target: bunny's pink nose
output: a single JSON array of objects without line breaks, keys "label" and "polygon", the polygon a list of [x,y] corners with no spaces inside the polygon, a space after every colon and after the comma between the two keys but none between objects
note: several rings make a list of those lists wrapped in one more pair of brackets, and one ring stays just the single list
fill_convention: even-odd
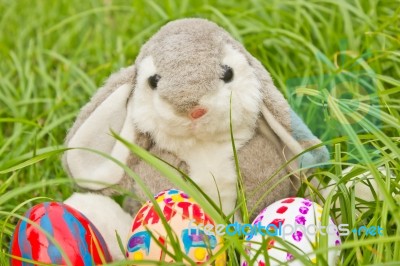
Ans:
[{"label": "bunny's pink nose", "polygon": [[190,118],[195,119],[197,119],[201,117],[207,113],[207,110],[205,108],[199,107],[195,107],[195,108],[191,110],[189,114]]}]

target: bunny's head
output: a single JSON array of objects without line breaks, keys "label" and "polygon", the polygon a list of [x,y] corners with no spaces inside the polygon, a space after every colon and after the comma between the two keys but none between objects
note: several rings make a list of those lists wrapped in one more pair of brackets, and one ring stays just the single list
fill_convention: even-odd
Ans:
[{"label": "bunny's head", "polygon": [[[165,26],[143,46],[136,61],[137,76],[133,100],[132,116],[138,129],[150,133],[156,138],[178,137],[184,139],[194,138],[204,141],[229,138],[230,98],[232,94],[232,123],[239,133],[250,134],[253,130],[241,130],[255,127],[256,120],[260,113],[260,108],[264,94],[262,82],[258,77],[257,69],[252,64],[252,59],[242,46],[222,29],[213,23],[199,19],[185,19],[172,22]],[[268,74],[264,71],[263,76],[270,80]]]},{"label": "bunny's head", "polygon": [[[235,40],[224,30],[212,22],[202,19],[183,19],[171,22],[164,26],[142,47],[134,65],[113,75],[84,108],[67,137],[67,146],[93,148],[122,161],[127,161],[129,151],[108,134],[112,129],[131,141],[136,142],[140,134],[144,133],[163,148],[173,150],[173,145],[181,145],[176,140],[189,143],[199,141],[230,141],[230,122],[232,122],[235,140],[248,140],[258,127],[269,138],[273,138],[278,146],[288,155],[288,159],[310,146],[320,142],[291,109],[281,93],[276,89],[269,75],[260,62],[250,55],[240,43]],[[116,184],[125,173],[119,166],[99,155],[83,150],[70,150],[65,157],[65,165],[73,177]],[[325,147],[304,154],[302,164],[314,164],[328,159]],[[93,189],[105,188],[105,184],[83,183],[79,185]]]}]

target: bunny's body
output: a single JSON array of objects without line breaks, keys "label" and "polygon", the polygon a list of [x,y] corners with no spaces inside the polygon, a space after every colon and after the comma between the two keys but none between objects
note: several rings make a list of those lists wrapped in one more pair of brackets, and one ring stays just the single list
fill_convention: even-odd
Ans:
[{"label": "bunny's body", "polygon": [[[320,142],[309,130],[291,109],[281,94],[275,87],[268,73],[261,64],[225,31],[213,23],[200,19],[185,19],[168,23],[142,47],[134,66],[124,69],[113,75],[82,111],[67,138],[67,147],[85,147],[99,150],[127,164],[141,177],[154,193],[170,188],[171,184],[148,165],[129,154],[128,149],[109,135],[111,128],[122,136],[134,142],[170,163],[184,170],[218,205],[221,200],[223,212],[230,215],[235,208],[237,179],[230,133],[230,121],[232,122],[235,144],[237,149],[249,207],[254,208],[253,217],[263,208],[277,199],[293,195],[298,187],[298,180],[284,177],[290,169],[282,166],[295,155]],[[127,181],[125,173],[118,165],[96,154],[83,150],[70,150],[65,157],[65,165],[72,177],[104,182],[108,184],[78,182],[79,185],[90,189],[107,191],[107,186]],[[329,158],[324,146],[305,154],[299,161],[303,166],[321,162]],[[138,195],[143,196],[141,191],[133,184]],[[294,171],[299,164],[291,164]],[[263,194],[270,188],[268,195]]]}]

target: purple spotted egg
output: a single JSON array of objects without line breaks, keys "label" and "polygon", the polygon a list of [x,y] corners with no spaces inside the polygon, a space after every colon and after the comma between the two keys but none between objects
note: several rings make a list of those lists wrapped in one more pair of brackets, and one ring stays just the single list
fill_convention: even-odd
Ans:
[{"label": "purple spotted egg", "polygon": [[[308,199],[292,197],[279,200],[265,208],[254,220],[252,224],[252,230],[246,236],[246,252],[251,260],[252,265],[280,265],[284,263],[288,263],[288,265],[305,265],[298,258],[300,254],[304,258],[313,263],[318,264],[316,253],[315,251],[323,248],[322,243],[327,243],[327,247],[334,247],[341,244],[340,231],[331,218],[331,216],[323,225],[322,220],[323,207]],[[337,248],[328,252],[328,265],[335,265],[337,258]],[[250,264],[243,256],[241,266],[248,266]],[[266,249],[268,253],[269,261],[265,261],[264,250],[260,251],[260,249]],[[279,238],[287,243],[283,245],[273,238]],[[323,242],[321,235],[327,236]],[[257,257],[254,263],[254,256],[258,256]],[[294,249],[294,252],[289,249]]]}]

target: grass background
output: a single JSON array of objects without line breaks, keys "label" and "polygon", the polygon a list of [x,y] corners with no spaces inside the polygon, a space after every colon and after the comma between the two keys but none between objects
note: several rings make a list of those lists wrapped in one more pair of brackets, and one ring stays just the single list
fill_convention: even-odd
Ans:
[{"label": "grass background", "polygon": [[[31,206],[47,197],[57,201],[65,200],[73,192],[73,187],[62,168],[60,159],[64,138],[80,108],[111,73],[133,63],[141,45],[167,21],[184,17],[198,17],[207,18],[220,24],[245,46],[270,72],[276,84],[313,132],[321,138],[331,151],[331,162],[312,176],[326,181],[331,178],[339,180],[339,193],[328,196],[323,215],[342,216],[343,222],[355,227],[362,225],[378,225],[385,228],[385,236],[379,237],[349,235],[341,247],[341,264],[348,265],[392,263],[397,266],[400,262],[399,156],[400,56],[400,1],[355,0],[351,1],[302,1],[256,0],[233,3],[229,1],[133,1],[92,0],[86,1],[0,0],[0,247],[0,265],[7,265],[9,240],[17,221],[11,213],[22,214]],[[366,183],[372,192],[383,194],[383,201],[364,202],[354,195],[354,189],[343,186],[352,178],[369,170],[378,185],[377,190]],[[240,240],[234,240],[228,250],[231,265],[238,263],[233,259],[234,249],[240,245]],[[380,174],[376,169],[381,166],[391,171],[395,178]],[[341,174],[346,166],[356,166],[349,173]],[[336,209],[331,202],[340,199],[341,207]],[[356,215],[355,209],[362,206],[361,215]]]}]

